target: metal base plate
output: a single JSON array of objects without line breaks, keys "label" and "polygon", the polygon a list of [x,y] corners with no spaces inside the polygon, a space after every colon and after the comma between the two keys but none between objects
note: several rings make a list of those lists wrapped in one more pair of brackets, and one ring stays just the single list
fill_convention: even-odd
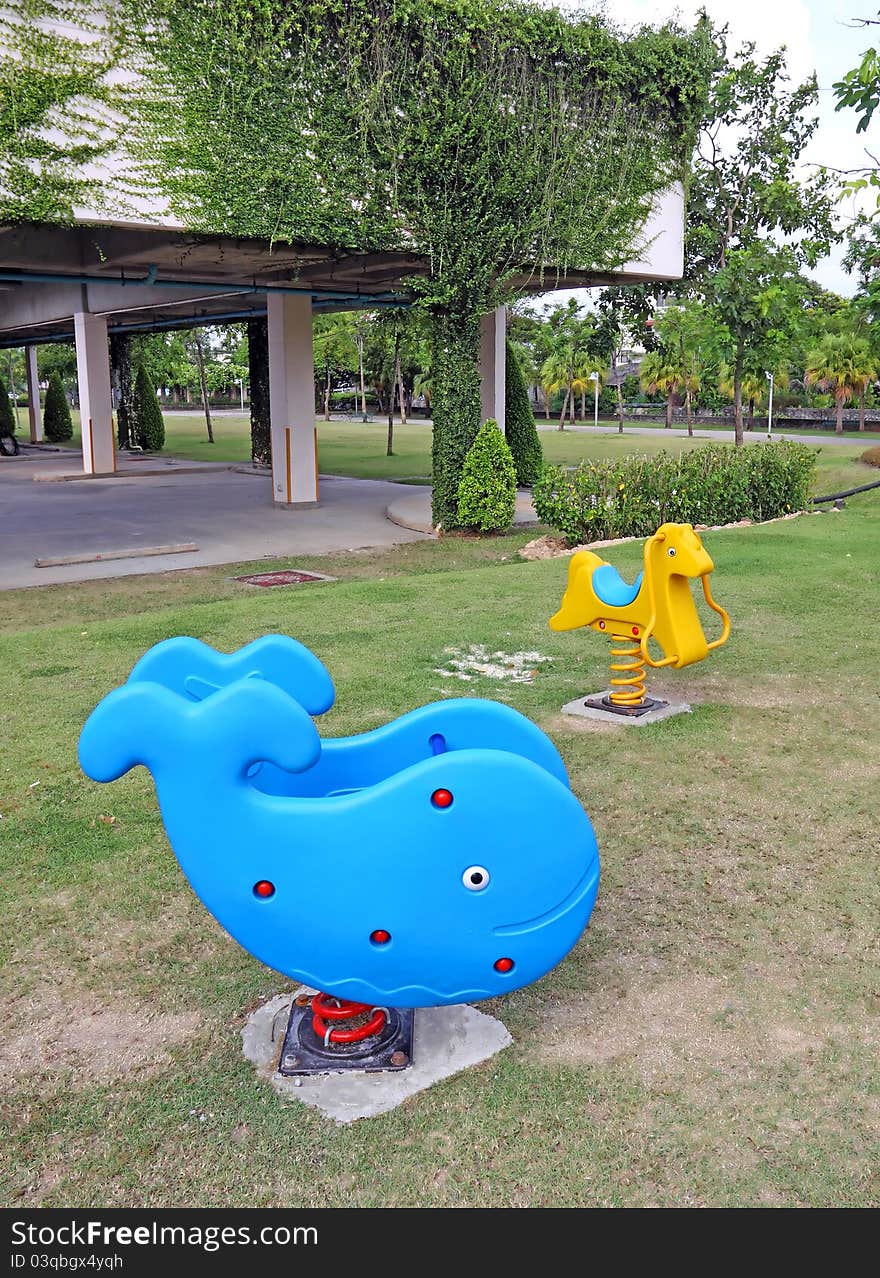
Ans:
[{"label": "metal base plate", "polygon": [[385,1026],[378,1034],[359,1043],[325,1046],[312,1029],[312,1013],[310,1001],[300,1002],[293,1000],[278,1065],[278,1073],[285,1077],[354,1072],[398,1072],[411,1067],[413,1056],[414,1009],[389,1008]]},{"label": "metal base plate", "polygon": [[584,706],[588,708],[623,716],[627,718],[637,718],[656,710],[666,707],[669,703],[665,701],[646,696],[639,705],[625,706],[615,704],[607,694],[594,697],[585,699]]}]

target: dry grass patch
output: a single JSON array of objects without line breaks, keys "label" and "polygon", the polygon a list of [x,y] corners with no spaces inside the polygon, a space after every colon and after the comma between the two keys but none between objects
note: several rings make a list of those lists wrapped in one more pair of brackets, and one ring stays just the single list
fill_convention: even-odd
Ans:
[{"label": "dry grass patch", "polygon": [[169,1065],[171,1050],[191,1041],[199,1032],[202,1018],[199,1012],[168,1013],[134,1002],[130,997],[111,1002],[99,1002],[92,992],[66,989],[62,995],[55,984],[44,984],[25,999],[15,1001],[0,1020],[0,1075],[9,1080],[41,1076],[51,1089],[82,1090],[112,1081],[149,1077]]}]

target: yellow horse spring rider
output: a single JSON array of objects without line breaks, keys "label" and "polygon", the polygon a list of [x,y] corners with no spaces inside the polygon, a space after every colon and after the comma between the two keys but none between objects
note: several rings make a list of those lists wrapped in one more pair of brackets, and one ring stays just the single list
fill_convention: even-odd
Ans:
[{"label": "yellow horse spring rider", "polygon": [[[645,695],[645,664],[655,668],[672,666],[678,669],[701,660],[728,640],[730,629],[729,614],[712,599],[708,578],[715,565],[691,524],[664,523],[644,544],[644,569],[630,586],[614,567],[589,551],[579,551],[571,557],[567,586],[559,611],[549,620],[550,628],[559,631],[588,626],[612,638],[611,693],[596,706],[617,713],[637,716],[660,704]],[[722,618],[722,635],[710,643],[706,640],[688,581],[700,577],[707,605]],[[648,642],[653,639],[662,648],[663,658],[655,661],[648,652]]]}]

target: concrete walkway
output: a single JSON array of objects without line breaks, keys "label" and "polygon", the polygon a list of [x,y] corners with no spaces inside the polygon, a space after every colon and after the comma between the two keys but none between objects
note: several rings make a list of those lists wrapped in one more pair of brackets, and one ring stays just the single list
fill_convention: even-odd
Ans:
[{"label": "concrete walkway", "polygon": [[[208,463],[170,463],[151,475],[126,464],[120,476],[76,482],[45,482],[51,471],[58,480],[67,462],[23,456],[0,463],[0,524],[6,532],[0,564],[0,589],[148,573],[253,560],[321,554],[421,540],[425,533],[389,522],[385,513],[390,504],[421,491],[393,483],[321,476],[319,508],[297,511],[273,508],[269,475]],[[37,568],[36,559],[148,549],[195,542],[198,550]],[[423,489],[423,500],[429,503],[429,490]],[[42,482],[34,482],[35,472],[41,473]]]}]

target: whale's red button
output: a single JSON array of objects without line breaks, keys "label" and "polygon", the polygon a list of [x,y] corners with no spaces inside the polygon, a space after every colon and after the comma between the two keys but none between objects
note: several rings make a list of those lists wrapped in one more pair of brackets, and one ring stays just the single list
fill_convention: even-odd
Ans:
[{"label": "whale's red button", "polygon": [[275,887],[273,883],[267,880],[261,880],[254,884],[253,892],[256,896],[264,899],[268,899],[275,894]]},{"label": "whale's red button", "polygon": [[506,973],[511,971],[514,966],[514,961],[508,957],[501,957],[494,964],[495,970],[501,973]]},{"label": "whale's red button", "polygon": [[389,932],[383,929],[377,929],[370,934],[370,939],[374,944],[381,945],[385,945],[391,940],[391,936]]},{"label": "whale's red button", "polygon": [[434,791],[431,796],[431,801],[434,806],[443,809],[448,808],[453,802],[453,795],[448,789],[441,788]]}]

